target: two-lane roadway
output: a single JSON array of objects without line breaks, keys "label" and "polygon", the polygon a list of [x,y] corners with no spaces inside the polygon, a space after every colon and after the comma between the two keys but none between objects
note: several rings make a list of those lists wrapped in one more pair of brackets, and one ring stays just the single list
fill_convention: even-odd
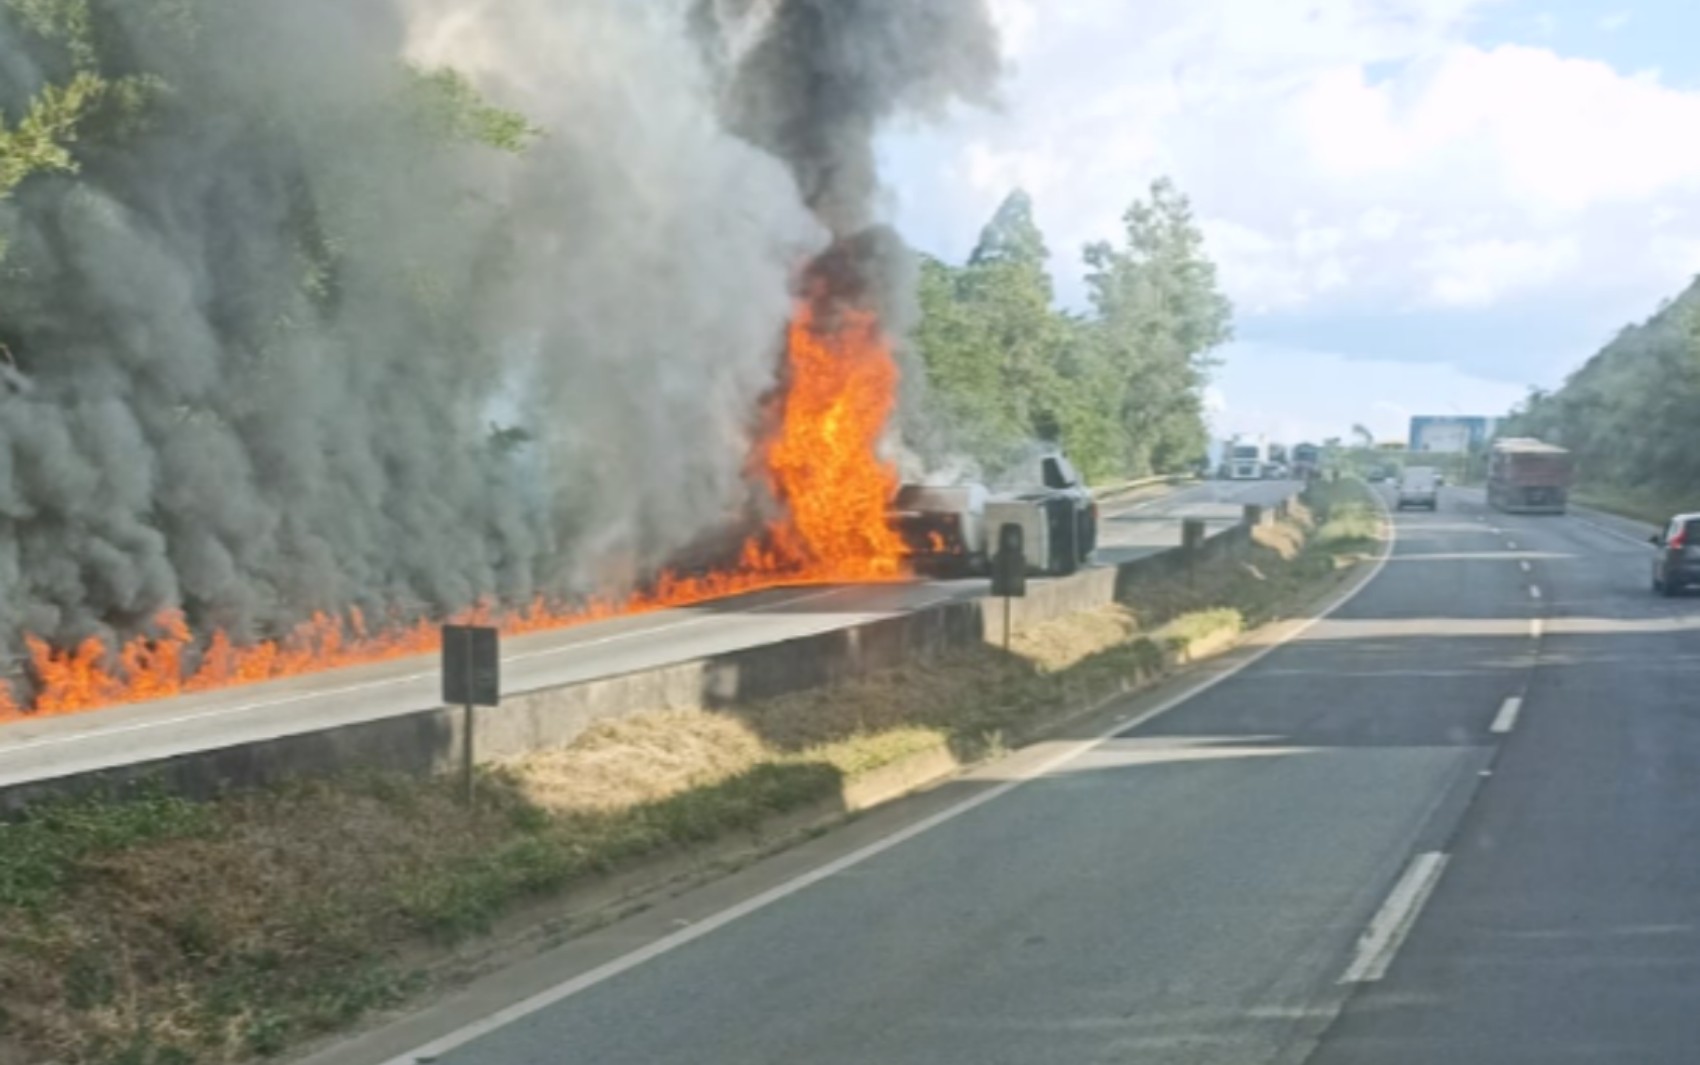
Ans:
[{"label": "two-lane roadway", "polygon": [[[1539,628],[1537,665],[1505,721],[1504,744],[1487,783],[1451,844],[1449,866],[1386,979],[1355,997],[1316,1058],[1317,1065],[1549,1065],[1560,1061],[1624,1065],[1690,1065],[1700,1054],[1700,598],[1663,599],[1650,593],[1648,527],[1586,511],[1567,518],[1509,516],[1478,510],[1497,548],[1514,561]],[[1457,493],[1472,510],[1480,496]]]},{"label": "two-lane roadway", "polygon": [[1439,513],[1400,515],[1392,556],[1355,597],[1280,645],[1248,649],[1180,688],[1116,708],[1126,720],[1099,737],[1042,746],[497,976],[435,1008],[324,1053],[314,1065],[572,1065],[779,1063],[1316,1063],[1695,1062],[1700,1032],[1700,724],[1691,690],[1700,672],[1700,600],[1656,600],[1646,591],[1646,554],[1631,534],[1575,518],[1510,518],[1486,512],[1476,495],[1448,490]]}]

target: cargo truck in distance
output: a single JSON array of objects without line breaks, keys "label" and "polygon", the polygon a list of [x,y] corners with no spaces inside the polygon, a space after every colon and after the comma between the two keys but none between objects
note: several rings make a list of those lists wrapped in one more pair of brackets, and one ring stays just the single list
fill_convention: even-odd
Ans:
[{"label": "cargo truck in distance", "polygon": [[1302,443],[1292,447],[1291,477],[1297,480],[1308,481],[1320,476],[1322,463],[1321,450],[1316,444]]},{"label": "cargo truck in distance", "polygon": [[1269,462],[1269,452],[1265,442],[1252,442],[1236,439],[1229,445],[1227,460],[1228,478],[1232,480],[1260,480],[1264,478],[1266,466]]},{"label": "cargo truck in distance", "polygon": [[916,572],[939,577],[977,576],[989,573],[1001,526],[1013,523],[1022,527],[1029,572],[1061,576],[1075,572],[1091,559],[1098,540],[1098,505],[1067,458],[1052,454],[1039,462],[1038,483],[1033,489],[995,494],[982,484],[940,486],[902,485],[891,509],[890,521],[904,542]]},{"label": "cargo truck in distance", "polygon": [[1489,460],[1487,490],[1487,502],[1497,509],[1510,513],[1566,513],[1573,474],[1573,458],[1567,450],[1532,438],[1508,438],[1493,442]]}]

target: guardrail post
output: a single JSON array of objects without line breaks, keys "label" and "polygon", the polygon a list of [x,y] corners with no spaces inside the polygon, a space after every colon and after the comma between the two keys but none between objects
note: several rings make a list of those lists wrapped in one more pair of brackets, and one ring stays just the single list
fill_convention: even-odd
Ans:
[{"label": "guardrail post", "polygon": [[1188,518],[1183,520],[1182,529],[1182,548],[1188,552],[1195,553],[1201,549],[1206,538],[1206,524],[1204,520],[1195,518]]},{"label": "guardrail post", "polygon": [[1243,518],[1242,523],[1248,527],[1255,528],[1263,524],[1264,507],[1259,504],[1246,504],[1243,509]]},{"label": "guardrail post", "polygon": [[1204,520],[1193,518],[1183,519],[1182,530],[1182,549],[1185,560],[1187,578],[1189,586],[1194,582],[1196,566],[1205,545],[1207,534],[1207,527]]}]

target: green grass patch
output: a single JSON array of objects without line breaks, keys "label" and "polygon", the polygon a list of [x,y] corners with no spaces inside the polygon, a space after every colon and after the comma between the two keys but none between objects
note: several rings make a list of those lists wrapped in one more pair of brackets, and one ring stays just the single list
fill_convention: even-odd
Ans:
[{"label": "green grass patch", "polygon": [[1579,486],[1572,491],[1572,499],[1581,505],[1661,527],[1673,516],[1681,513],[1700,512],[1700,495],[1692,491],[1652,486],[1618,486],[1593,483]]},{"label": "green grass patch", "polygon": [[40,805],[15,822],[0,821],[0,908],[34,908],[43,906],[74,886],[78,878],[105,854],[119,852],[163,840],[192,838],[209,832],[214,821],[205,807],[176,798],[155,795],[117,804],[88,800]]},{"label": "green grass patch", "polygon": [[1311,551],[1343,555],[1373,552],[1379,543],[1383,521],[1382,508],[1377,505],[1368,486],[1354,479],[1344,479],[1337,482],[1321,482],[1310,488],[1309,497],[1319,523],[1309,546]]}]

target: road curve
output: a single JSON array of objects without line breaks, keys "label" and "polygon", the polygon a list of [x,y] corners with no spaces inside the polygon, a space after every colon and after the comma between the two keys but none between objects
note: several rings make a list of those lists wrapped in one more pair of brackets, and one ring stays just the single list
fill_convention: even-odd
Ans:
[{"label": "road curve", "polygon": [[[439,706],[439,682],[435,658],[428,655],[82,714],[0,726],[0,788],[163,759],[404,714]],[[698,606],[624,618],[506,641],[503,660],[504,690],[517,693],[642,670],[855,625],[984,592],[983,580],[774,590]],[[1206,517],[1214,530],[1230,525],[1245,502],[1272,503],[1297,489],[1285,481],[1227,484],[1209,483],[1138,501],[1105,504],[1103,562],[1119,562],[1178,544],[1181,518]]]},{"label": "road curve", "polygon": [[740,1065],[747,1062],[904,1063],[1291,1063],[1338,1052],[1330,1061],[1375,1061],[1373,1034],[1337,1052],[1376,980],[1397,979],[1415,942],[1403,938],[1431,892],[1436,912],[1472,860],[1452,853],[1462,817],[1496,781],[1485,776],[1510,735],[1500,729],[1507,700],[1522,695],[1535,713],[1543,690],[1530,622],[1552,606],[1532,598],[1519,556],[1467,500],[1451,498],[1438,514],[1400,517],[1397,549],[1377,578],[1327,619],[1185,698],[1157,696],[1118,708],[1134,722],[1099,742],[1037,749],[488,980],[447,1004],[313,1058],[313,1065],[397,1065],[427,1058],[445,1065]]}]

